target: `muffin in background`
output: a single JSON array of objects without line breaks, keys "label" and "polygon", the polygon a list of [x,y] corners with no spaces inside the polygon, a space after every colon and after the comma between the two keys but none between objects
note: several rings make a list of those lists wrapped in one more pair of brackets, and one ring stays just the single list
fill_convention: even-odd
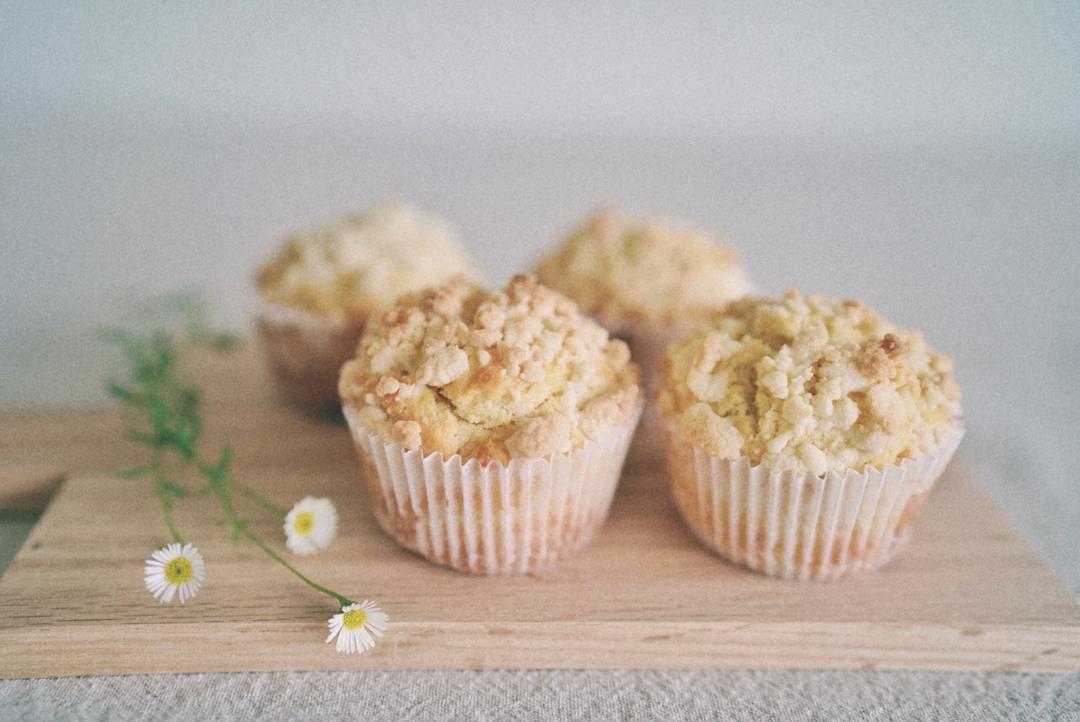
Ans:
[{"label": "muffin in background", "polygon": [[374,513],[384,529],[402,545],[439,564],[478,574],[510,574],[548,569],[586,544],[604,521],[642,405],[638,371],[625,344],[578,311],[574,303],[538,283],[533,275],[518,275],[500,292],[490,293],[462,277],[405,297],[370,319],[354,358],[341,369],[340,395],[356,444]]},{"label": "muffin in background", "polygon": [[673,499],[686,524],[702,543],[725,558],[770,575],[801,579],[831,579],[887,563],[904,543],[925,498],[954,452],[963,434],[959,390],[953,378],[951,360],[930,350],[919,333],[901,331],[859,301],[842,301],[790,291],[780,299],[747,298],[734,302],[694,333],[670,345],[659,366],[657,403],[668,432],[667,458]]},{"label": "muffin in background", "polygon": [[259,269],[256,280],[261,306],[256,321],[258,336],[275,379],[284,395],[293,402],[317,407],[337,404],[337,383],[341,365],[353,356],[366,319],[377,309],[391,303],[403,293],[437,283],[457,273],[467,273],[471,267],[454,231],[439,219],[407,205],[386,203],[286,239],[276,256]]},{"label": "muffin in background", "polygon": [[[727,303],[750,292],[750,282],[736,255],[709,233],[663,221],[628,219],[613,209],[603,209],[593,214],[538,266],[537,273],[541,281],[577,302],[583,311],[595,317],[614,334],[628,341],[633,357],[643,370],[646,387],[650,386],[654,369],[667,344],[690,331]],[[648,410],[631,450],[632,461],[644,461],[660,456],[662,432],[652,411]]]}]

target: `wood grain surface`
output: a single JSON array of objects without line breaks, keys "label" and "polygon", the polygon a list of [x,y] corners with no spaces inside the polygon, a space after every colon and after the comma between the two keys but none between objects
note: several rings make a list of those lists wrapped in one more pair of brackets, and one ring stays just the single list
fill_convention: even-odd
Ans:
[{"label": "wood grain surface", "polygon": [[[735,568],[696,546],[674,513],[660,468],[627,470],[608,521],[593,545],[549,575],[514,578],[477,578],[437,567],[401,549],[380,531],[368,510],[347,429],[332,415],[312,417],[279,402],[250,350],[230,357],[198,358],[189,371],[207,388],[207,442],[216,439],[235,445],[237,476],[286,507],[307,494],[333,497],[341,516],[339,537],[328,550],[297,563],[315,578],[353,597],[375,599],[391,615],[391,631],[368,656],[341,656],[322,643],[333,603],[298,583],[248,543],[231,541],[219,524],[223,516],[210,499],[183,500],[177,517],[185,535],[199,546],[208,562],[207,582],[188,606],[159,606],[142,587],[142,561],[168,538],[157,504],[144,481],[123,481],[107,471],[138,462],[140,449],[121,440],[119,418],[115,410],[21,412],[0,414],[0,509],[31,505],[64,479],[0,586],[0,676],[23,676],[300,669],[550,667],[815,667],[1065,671],[1080,670],[1080,608],[970,477],[955,468],[948,471],[926,505],[910,547],[880,573],[830,584],[784,583]],[[281,539],[280,523],[254,507],[245,507],[253,525],[272,539]]]}]

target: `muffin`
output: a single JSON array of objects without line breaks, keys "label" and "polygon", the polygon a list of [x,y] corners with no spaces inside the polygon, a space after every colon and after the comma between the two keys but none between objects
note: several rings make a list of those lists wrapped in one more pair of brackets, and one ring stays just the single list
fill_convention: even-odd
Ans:
[{"label": "muffin", "polygon": [[842,301],[790,291],[782,299],[746,298],[733,303],[696,331],[669,346],[658,367],[657,404],[667,432],[667,458],[673,500],[688,527],[703,544],[725,558],[766,574],[795,579],[831,579],[886,564],[907,539],[921,505],[958,445],[963,433],[959,389],[953,378],[951,360],[930,350],[919,333],[901,331],[859,301]]},{"label": "muffin", "polygon": [[[629,220],[613,210],[605,209],[594,214],[553,253],[539,264],[537,273],[541,281],[577,302],[583,311],[597,318],[606,328],[629,343],[634,360],[641,366],[648,387],[657,361],[668,343],[689,331],[727,303],[746,294],[750,288],[748,277],[735,254],[706,232],[664,222]],[[661,455],[661,432],[654,413],[649,411],[630,452],[636,462]]]},{"label": "muffin", "polygon": [[256,285],[262,304],[256,320],[258,337],[274,377],[285,397],[297,403],[319,406],[337,405],[337,379],[342,364],[353,356],[366,319],[375,310],[394,301],[402,293],[437,283],[455,274],[468,271],[470,265],[454,232],[442,221],[407,205],[385,204],[287,239],[277,255],[258,271]]},{"label": "muffin", "polygon": [[342,367],[339,391],[363,469],[374,514],[385,531],[402,545],[439,564],[478,574],[510,574],[549,569],[585,545],[604,521],[642,405],[638,371],[625,344],[579,312],[573,302],[538,283],[533,275],[518,275],[501,292],[491,293],[460,276],[404,298],[370,318],[354,358]]}]

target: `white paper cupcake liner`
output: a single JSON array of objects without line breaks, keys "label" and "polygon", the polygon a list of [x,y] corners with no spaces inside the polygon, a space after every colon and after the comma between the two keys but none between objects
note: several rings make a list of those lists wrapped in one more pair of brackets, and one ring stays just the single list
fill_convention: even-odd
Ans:
[{"label": "white paper cupcake liner", "polygon": [[880,567],[894,557],[910,536],[910,527],[929,492],[945,468],[965,433],[959,424],[939,447],[921,456],[879,469],[868,465],[862,473],[850,469],[844,474],[829,472],[823,479],[809,473],[776,472],[763,465],[752,466],[746,457],[734,461],[719,459],[683,440],[676,429],[668,429],[668,466],[673,500],[684,521],[700,542],[723,558],[764,574],[789,580],[831,580]]},{"label": "white paper cupcake liner", "polygon": [[424,454],[385,441],[358,422],[355,408],[346,402],[344,409],[357,449],[374,514],[384,530],[400,544],[439,564],[475,574],[504,575],[547,571],[588,544],[606,518],[620,476],[630,439],[640,416],[640,405],[631,420],[568,454],[554,454],[544,459],[513,459],[506,465],[494,461],[482,466],[475,458],[464,462],[459,454],[444,460],[441,453]]},{"label": "white paper cupcake liner", "polygon": [[256,314],[257,337],[275,381],[283,395],[292,402],[310,406],[332,406],[338,403],[338,379],[341,366],[355,355],[358,342],[363,329],[363,323],[330,318],[274,304],[262,303]]},{"label": "white paper cupcake liner", "polygon": [[662,324],[644,321],[639,322],[619,321],[599,317],[598,321],[613,335],[626,341],[631,351],[632,358],[642,369],[642,383],[647,400],[641,423],[631,443],[629,454],[629,463],[635,465],[658,465],[663,461],[665,431],[654,398],[656,379],[656,368],[665,350],[671,342],[695,329],[695,323]]}]

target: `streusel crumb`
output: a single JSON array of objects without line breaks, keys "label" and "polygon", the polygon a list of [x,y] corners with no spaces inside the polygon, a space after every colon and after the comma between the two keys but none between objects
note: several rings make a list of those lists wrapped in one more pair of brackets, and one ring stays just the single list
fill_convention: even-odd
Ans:
[{"label": "streusel crumb", "polygon": [[750,290],[746,274],[734,253],[705,232],[654,221],[630,221],[611,209],[605,209],[594,214],[551,255],[542,261],[537,270],[540,280],[578,302],[586,313],[598,315],[609,321],[631,321],[678,322],[702,318]]},{"label": "streusel crumb", "polygon": [[660,364],[659,405],[662,413],[686,439],[721,459],[748,457],[752,463],[766,463],[777,469],[820,474],[872,465],[881,466],[917,456],[938,446],[961,418],[960,391],[953,378],[951,360],[930,350],[919,333],[901,331],[859,301],[841,301],[790,291],[781,299],[747,298],[733,303],[698,331],[672,344]]},{"label": "streusel crumb", "polygon": [[468,273],[470,267],[456,234],[442,221],[409,206],[383,203],[364,213],[350,216],[335,223],[289,238],[277,256],[260,269],[257,278],[258,291],[266,301],[328,317],[362,321],[376,308],[389,304],[400,295],[444,280],[457,273]]},{"label": "streusel crumb", "polygon": [[535,458],[568,451],[631,419],[639,403],[638,368],[631,362],[625,342],[610,338],[602,327],[580,313],[573,302],[542,285],[531,275],[518,275],[502,292],[492,293],[459,276],[437,286],[401,297],[395,305],[370,317],[355,358],[342,368],[339,391],[344,403],[353,406],[362,423],[388,441],[430,452],[506,462],[512,457]]}]

